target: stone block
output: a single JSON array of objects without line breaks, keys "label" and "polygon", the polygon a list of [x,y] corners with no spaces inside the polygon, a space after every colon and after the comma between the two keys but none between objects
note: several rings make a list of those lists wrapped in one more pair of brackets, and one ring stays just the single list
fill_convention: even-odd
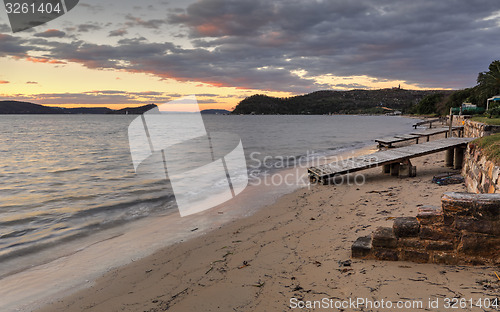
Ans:
[{"label": "stone block", "polygon": [[398,252],[396,249],[376,248],[372,248],[372,253],[376,259],[380,260],[393,261],[399,261]]},{"label": "stone block", "polygon": [[421,239],[430,240],[435,240],[442,241],[440,240],[450,241],[454,240],[457,235],[458,234],[449,227],[443,226],[438,226],[422,225],[420,229],[419,236]]},{"label": "stone block", "polygon": [[458,249],[458,252],[466,255],[475,256],[481,256],[491,258],[497,257],[500,249],[500,237],[486,234],[465,232],[464,230]]},{"label": "stone block", "polygon": [[417,237],[412,237],[408,238],[399,238],[398,241],[398,248],[403,249],[407,248],[420,249],[424,249],[425,247],[425,241],[422,240]]},{"label": "stone block", "polygon": [[370,253],[372,249],[372,240],[371,236],[367,236],[363,237],[359,237],[353,244],[351,248],[351,253],[353,258],[362,258],[367,257]]},{"label": "stone block", "polygon": [[500,221],[479,220],[475,218],[469,217],[457,217],[455,221],[454,227],[459,230],[464,230],[468,232],[472,232],[500,236]]},{"label": "stone block", "polygon": [[475,199],[473,198],[473,194],[468,193],[454,192],[447,192],[443,194],[441,199],[443,212],[446,215],[472,215],[475,209],[474,205]]},{"label": "stone block", "polygon": [[489,161],[487,161],[486,166],[485,166],[487,170],[488,176],[489,177],[491,178],[493,175],[493,170],[495,166],[493,162]]},{"label": "stone block", "polygon": [[400,254],[399,260],[416,262],[421,263],[428,263],[430,259],[430,255],[429,253],[425,251],[409,250],[402,250]]},{"label": "stone block", "polygon": [[459,264],[460,260],[458,256],[453,252],[434,252],[432,258],[432,262],[437,264],[454,265]]},{"label": "stone block", "polygon": [[443,216],[443,223],[445,226],[449,226],[449,227],[453,226],[453,225],[455,221],[455,216],[451,216],[447,215],[449,216]]},{"label": "stone block", "polygon": [[498,181],[498,180],[500,173],[500,167],[496,166],[495,166],[492,172],[492,179],[493,183],[497,183]]},{"label": "stone block", "polygon": [[428,240],[426,246],[427,244],[426,249],[430,251],[449,251],[454,250],[454,245],[453,241],[436,241]]},{"label": "stone block", "polygon": [[482,176],[482,174],[480,170],[477,165],[477,163],[473,163],[471,166],[471,170],[472,176],[476,179],[474,180],[480,181]]},{"label": "stone block", "polygon": [[494,184],[490,184],[489,189],[488,187],[488,192],[486,193],[495,193],[495,186]]},{"label": "stone block", "polygon": [[397,237],[414,237],[418,236],[420,225],[416,218],[412,217],[399,217],[394,220],[393,227],[393,232],[396,236]]},{"label": "stone block", "polygon": [[494,221],[500,220],[500,194],[476,194],[475,197],[475,211],[474,216],[479,219],[482,219]]},{"label": "stone block", "polygon": [[392,248],[396,248],[397,246],[397,241],[396,237],[393,232],[393,229],[390,227],[379,227],[373,232],[372,237],[372,243],[373,247]]},{"label": "stone block", "polygon": [[443,222],[443,211],[441,207],[434,206],[430,205],[426,205],[418,208],[417,220],[423,225],[433,224]]}]

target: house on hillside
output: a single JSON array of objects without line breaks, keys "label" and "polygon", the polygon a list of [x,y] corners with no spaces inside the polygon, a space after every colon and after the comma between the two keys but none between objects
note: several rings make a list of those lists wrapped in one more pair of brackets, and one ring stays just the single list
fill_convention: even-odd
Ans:
[{"label": "house on hillside", "polygon": [[486,109],[488,110],[490,102],[500,102],[500,95],[495,95],[497,96],[493,96],[492,98],[487,99],[487,104]]}]

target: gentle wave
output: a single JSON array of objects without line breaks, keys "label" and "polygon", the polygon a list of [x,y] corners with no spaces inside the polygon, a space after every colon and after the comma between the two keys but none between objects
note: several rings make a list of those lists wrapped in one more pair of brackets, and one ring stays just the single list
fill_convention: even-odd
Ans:
[{"label": "gentle wave", "polygon": [[[0,181],[2,201],[0,205],[0,259],[9,259],[35,253],[75,239],[88,236],[105,229],[121,226],[144,217],[174,212],[176,207],[174,195],[163,166],[145,165],[146,170],[135,173],[128,144],[127,127],[136,116],[48,116],[0,116],[0,139],[3,159],[0,168]],[[263,174],[297,166],[297,160],[306,160],[333,155],[370,144],[373,139],[411,130],[412,120],[393,117],[347,116],[204,116],[206,130],[213,133],[224,132],[238,134],[244,147],[249,172],[255,169]],[[197,166],[185,160],[196,156],[195,150],[184,150],[175,154],[174,162],[180,170]],[[192,195],[209,196],[219,188],[224,187],[224,181],[213,180],[210,189],[198,189],[193,185]],[[248,173],[238,172],[231,178],[237,181],[244,181]],[[259,164],[251,157],[251,153],[258,153],[258,160],[269,159],[268,163]]]}]

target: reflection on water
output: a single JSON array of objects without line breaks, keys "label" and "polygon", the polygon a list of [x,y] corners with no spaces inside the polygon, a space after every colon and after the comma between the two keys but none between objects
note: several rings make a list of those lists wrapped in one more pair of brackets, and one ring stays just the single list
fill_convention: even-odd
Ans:
[{"label": "reflection on water", "polygon": [[[0,116],[0,199],[0,260],[17,257],[79,237],[145,217],[177,213],[175,200],[169,181],[154,174],[158,168],[152,158],[146,159],[137,175],[134,170],[128,144],[127,129],[131,121],[138,116],[74,115],[23,115],[13,116]],[[237,134],[241,138],[248,167],[252,174],[261,173],[269,169],[283,167],[283,159],[297,159],[305,155],[326,155],[361,146],[378,137],[411,131],[412,120],[397,117],[343,116],[224,116],[204,115],[204,120],[207,133],[225,132]],[[171,150],[172,157],[178,168],[188,168],[194,164],[187,159],[197,151],[188,145],[182,151]],[[210,190],[193,187],[193,194],[203,192],[210,194]],[[216,180],[206,182],[216,188],[224,184]],[[293,167],[293,160],[285,163]],[[242,178],[247,172],[239,172]]]}]

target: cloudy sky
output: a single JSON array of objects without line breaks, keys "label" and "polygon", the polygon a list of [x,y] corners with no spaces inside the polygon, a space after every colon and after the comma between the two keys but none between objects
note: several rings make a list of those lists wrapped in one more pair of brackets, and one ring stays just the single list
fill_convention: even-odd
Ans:
[{"label": "cloudy sky", "polygon": [[320,90],[377,89],[400,85],[408,89],[455,89],[473,86],[478,73],[486,70],[490,62],[500,58],[500,8],[498,0],[416,0],[412,1],[366,0],[149,0],[80,0],[79,4],[66,14],[46,24],[22,32],[12,33],[5,10],[0,10],[0,99],[26,100],[41,104],[116,107],[161,103],[191,94],[197,95],[202,108],[231,108],[245,97],[257,93],[279,96],[287,96]]}]

